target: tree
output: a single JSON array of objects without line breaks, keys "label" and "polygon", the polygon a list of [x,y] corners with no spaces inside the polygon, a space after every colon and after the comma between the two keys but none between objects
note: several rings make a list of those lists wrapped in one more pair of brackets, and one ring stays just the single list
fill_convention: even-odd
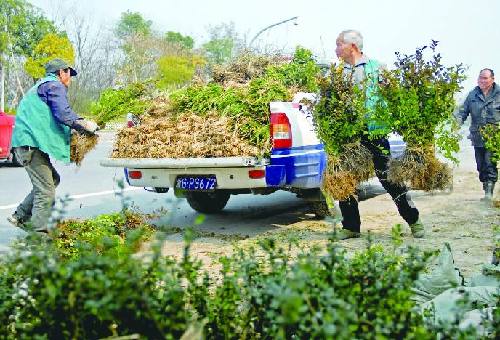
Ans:
[{"label": "tree", "polygon": [[0,46],[0,52],[6,52],[7,46],[11,53],[15,55],[31,56],[33,51],[42,38],[49,33],[56,33],[61,34],[56,28],[53,22],[42,15],[39,10],[35,8],[30,4],[23,0],[0,0],[0,10],[3,15],[0,16],[1,33]]},{"label": "tree", "polygon": [[59,30],[65,31],[74,48],[75,56],[75,68],[78,72],[78,76],[73,79],[68,91],[68,96],[71,106],[77,113],[85,115],[90,112],[90,104],[99,98],[100,93],[105,89],[114,86],[116,77],[116,67],[122,54],[120,48],[121,42],[117,41],[114,30],[110,30],[102,24],[97,24],[95,16],[83,2],[76,0],[70,0],[62,2],[53,0],[45,9]]},{"label": "tree", "polygon": [[119,51],[118,45],[112,41],[112,33],[106,30],[102,27],[96,27],[92,21],[92,17],[88,15],[84,16],[74,11],[65,16],[67,29],[68,34],[75,48],[75,66],[78,71],[78,75],[74,80],[69,90],[69,96],[71,104],[75,111],[81,113],[89,112],[91,103],[99,98],[100,93],[107,88],[113,86],[116,76],[115,69]]},{"label": "tree", "polygon": [[208,60],[213,64],[221,64],[231,59],[233,54],[234,42],[231,38],[224,38],[222,39],[215,39],[208,42],[203,45],[203,47],[207,55]]},{"label": "tree", "polygon": [[241,47],[241,40],[236,31],[233,23],[225,24],[224,23],[213,27],[209,27],[210,40],[202,46],[206,54],[207,58],[211,64],[221,64],[230,60],[235,55]]},{"label": "tree", "polygon": [[[25,75],[22,68],[16,66],[22,64],[27,57],[33,57],[35,48],[42,38],[49,33],[58,33],[56,28],[52,21],[43,16],[39,10],[24,0],[0,0],[0,58],[2,77],[6,77],[9,88],[5,91],[2,84],[1,95],[6,92],[8,101],[10,100],[11,106],[15,106],[19,97],[23,94],[25,88],[32,84],[32,80]],[[2,99],[2,106],[4,102]]]},{"label": "tree", "polygon": [[33,56],[28,58],[25,64],[25,68],[27,73],[36,79],[43,77],[45,73],[44,66],[47,62],[55,58],[59,58],[65,60],[69,65],[74,65],[75,56],[72,44],[66,36],[59,36],[50,32],[39,42],[35,48]]},{"label": "tree", "polygon": [[148,20],[145,20],[139,12],[134,12],[126,11],[121,14],[121,18],[116,27],[115,30],[116,35],[121,39],[125,39],[131,36],[136,35],[142,35],[147,36],[151,34],[151,29],[152,21]]},{"label": "tree", "polygon": [[158,76],[157,87],[164,88],[173,87],[182,85],[188,82],[192,79],[197,67],[200,67],[204,65],[205,61],[202,57],[198,56],[165,55],[159,58],[157,62],[158,68]]},{"label": "tree", "polygon": [[[143,18],[140,13],[123,12],[120,20],[116,25],[114,31],[120,42],[120,48],[123,53],[123,59],[118,69],[118,74],[119,82],[125,84],[131,82],[139,82],[153,78],[160,79],[161,86],[166,87],[175,84],[184,83],[186,78],[191,78],[195,68],[190,52],[194,45],[194,40],[189,36],[184,36],[178,32],[170,31],[164,34],[156,33],[151,30],[152,22]],[[157,69],[161,65],[161,70]]]},{"label": "tree", "polygon": [[171,31],[167,31],[165,35],[165,40],[169,43],[176,44],[181,47],[187,50],[191,50],[194,46],[194,41],[192,37],[188,36],[184,36],[180,33]]},{"label": "tree", "polygon": [[140,13],[127,11],[122,13],[119,21],[116,25],[114,31],[121,44],[120,46],[124,54],[124,59],[119,68],[119,77],[125,82],[137,82],[151,77],[155,71],[155,66],[154,59],[158,56],[155,52],[157,40],[152,34],[151,28],[152,22],[143,18]]}]

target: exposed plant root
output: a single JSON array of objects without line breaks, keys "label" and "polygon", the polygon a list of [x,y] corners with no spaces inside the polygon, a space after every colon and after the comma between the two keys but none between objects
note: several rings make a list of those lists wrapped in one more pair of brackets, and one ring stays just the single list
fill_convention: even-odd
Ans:
[{"label": "exposed plant root", "polygon": [[353,143],[345,146],[342,154],[337,157],[329,157],[323,181],[323,191],[333,199],[338,200],[343,200],[354,194],[357,186],[361,182],[369,179],[374,173],[374,168],[371,154],[368,149],[359,143]]},{"label": "exposed plant root", "polygon": [[71,138],[70,149],[70,161],[78,166],[80,166],[83,160],[87,153],[94,149],[98,142],[98,135],[93,135],[81,134],[77,132],[72,134]]},{"label": "exposed plant root", "polygon": [[449,188],[452,183],[452,170],[447,164],[443,163],[436,158],[433,148],[408,148],[400,158],[391,160],[389,164],[388,180],[392,182],[405,184],[413,189],[426,191],[443,190]]},{"label": "exposed plant root", "polygon": [[261,156],[263,151],[248,143],[238,135],[238,129],[234,127],[236,123],[229,117],[220,116],[214,112],[203,116],[192,114],[184,114],[177,117],[168,117],[156,118],[143,116],[141,124],[135,127],[122,129],[118,133],[112,154],[112,158],[151,158],[218,157],[245,156]]}]

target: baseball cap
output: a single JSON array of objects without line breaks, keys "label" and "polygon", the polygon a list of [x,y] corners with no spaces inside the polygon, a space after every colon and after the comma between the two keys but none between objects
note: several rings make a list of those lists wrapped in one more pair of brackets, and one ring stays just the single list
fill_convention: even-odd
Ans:
[{"label": "baseball cap", "polygon": [[45,64],[45,68],[46,74],[53,73],[54,73],[59,70],[64,69],[70,69],[70,76],[76,76],[77,74],[76,70],[71,67],[68,63],[63,60],[59,58],[56,58],[51,60]]}]

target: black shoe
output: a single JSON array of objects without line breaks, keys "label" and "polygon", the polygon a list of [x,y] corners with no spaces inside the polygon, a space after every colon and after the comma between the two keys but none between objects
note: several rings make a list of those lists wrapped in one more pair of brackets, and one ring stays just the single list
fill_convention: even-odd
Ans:
[{"label": "black shoe", "polygon": [[26,228],[25,221],[19,218],[14,214],[8,217],[7,216],[7,221],[12,224],[12,225],[21,229],[26,230]]}]

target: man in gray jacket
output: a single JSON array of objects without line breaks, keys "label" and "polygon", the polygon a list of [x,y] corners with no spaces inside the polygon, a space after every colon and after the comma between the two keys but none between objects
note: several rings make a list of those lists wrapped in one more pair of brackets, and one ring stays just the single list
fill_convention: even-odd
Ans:
[{"label": "man in gray jacket", "polygon": [[500,120],[500,86],[495,83],[493,70],[486,68],[480,71],[478,82],[478,86],[473,89],[468,95],[463,105],[458,112],[459,123],[462,125],[469,115],[471,116],[470,133],[469,137],[474,147],[476,163],[479,174],[479,179],[483,184],[483,189],[485,193],[483,200],[491,200],[492,198],[495,184],[498,178],[497,164],[492,159],[492,153],[486,149],[481,134],[480,129],[488,124],[499,124]]}]

